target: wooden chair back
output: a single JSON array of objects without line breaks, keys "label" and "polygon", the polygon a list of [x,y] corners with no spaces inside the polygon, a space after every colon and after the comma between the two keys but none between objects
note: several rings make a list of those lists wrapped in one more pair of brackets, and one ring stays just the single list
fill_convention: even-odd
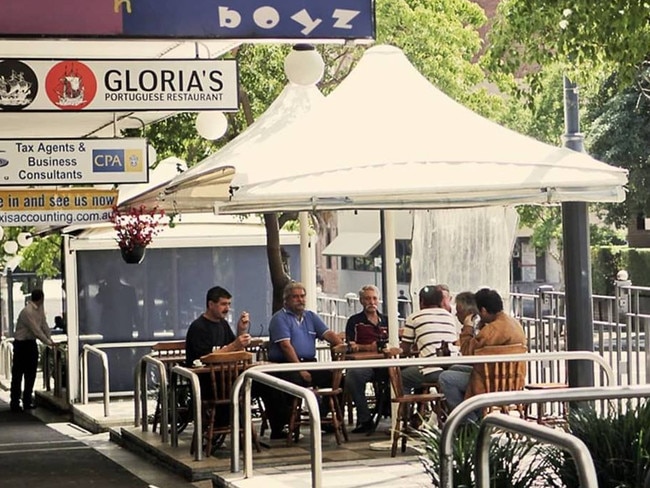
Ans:
[{"label": "wooden chair back", "polygon": [[227,352],[219,352],[217,351],[201,357],[201,361],[210,371],[210,379],[213,397],[209,400],[219,404],[229,404],[234,382],[243,371],[252,365],[253,361],[253,354],[247,351]]},{"label": "wooden chair back", "polygon": [[[516,361],[505,361],[493,363],[485,363],[481,365],[487,393],[509,391],[516,391],[523,390],[526,382],[526,362]],[[475,355],[521,354],[527,352],[527,347],[523,344],[510,344],[512,345],[494,346],[486,346],[474,351]],[[515,405],[514,407],[523,418],[525,416],[523,405]],[[499,408],[502,412],[507,413],[513,409],[513,406],[504,406]],[[483,410],[484,416],[490,409],[488,408]]]},{"label": "wooden chair back", "polygon": [[177,340],[175,341],[165,341],[157,343],[152,346],[152,353],[157,357],[184,357],[186,353],[185,348],[186,345],[185,340]]}]

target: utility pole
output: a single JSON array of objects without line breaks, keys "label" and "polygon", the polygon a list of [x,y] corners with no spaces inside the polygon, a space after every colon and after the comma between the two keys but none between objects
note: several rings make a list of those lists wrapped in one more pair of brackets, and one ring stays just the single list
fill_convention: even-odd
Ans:
[{"label": "utility pole", "polygon": [[[562,204],[562,217],[564,260],[566,318],[566,330],[567,350],[572,351],[593,351],[593,316],[588,207],[587,202],[567,202]],[[578,152],[584,152],[583,136],[580,132],[578,87],[565,76],[564,81],[564,113],[565,123],[564,146]],[[568,378],[570,387],[594,386],[593,365],[587,361],[570,361],[568,365]]]}]

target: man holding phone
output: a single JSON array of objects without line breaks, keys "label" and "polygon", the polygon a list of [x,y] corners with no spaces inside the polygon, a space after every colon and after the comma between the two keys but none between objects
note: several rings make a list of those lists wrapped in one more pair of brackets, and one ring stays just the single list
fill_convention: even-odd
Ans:
[{"label": "man holding phone", "polygon": [[250,323],[249,313],[243,310],[237,324],[237,335],[236,337],[226,319],[230,310],[232,295],[225,289],[218,286],[209,289],[206,295],[206,311],[199,317],[191,323],[186,335],[186,366],[191,367],[195,361],[205,355],[217,350],[224,352],[230,352],[243,350],[251,343],[251,337],[248,331]]}]

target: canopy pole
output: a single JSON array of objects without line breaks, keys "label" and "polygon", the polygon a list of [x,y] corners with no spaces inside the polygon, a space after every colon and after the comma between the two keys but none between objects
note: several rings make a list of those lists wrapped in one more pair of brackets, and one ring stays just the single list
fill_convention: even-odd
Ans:
[{"label": "canopy pole", "polygon": [[[566,333],[567,347],[568,351],[593,350],[593,316],[589,226],[588,217],[588,204],[584,202],[562,202],[562,219],[564,254],[564,273],[566,304]],[[578,152],[584,152],[583,137],[579,129],[579,101],[577,85],[564,76],[564,107],[565,123],[564,146]],[[585,361],[575,361],[568,365],[568,380],[571,387],[594,386],[594,373],[592,365]]]},{"label": "canopy pole", "polygon": [[398,316],[396,255],[395,234],[394,211],[390,210],[381,210],[380,215],[383,247],[382,266],[382,292],[384,305],[383,309],[388,318],[389,344],[392,347],[399,347],[398,326],[399,328]]},{"label": "canopy pole", "polygon": [[310,228],[309,223],[309,214],[306,210],[299,212],[300,242],[300,259],[301,281],[306,288],[306,307],[310,310],[317,310],[317,305],[316,283],[315,272],[315,262],[313,248],[309,233]]}]

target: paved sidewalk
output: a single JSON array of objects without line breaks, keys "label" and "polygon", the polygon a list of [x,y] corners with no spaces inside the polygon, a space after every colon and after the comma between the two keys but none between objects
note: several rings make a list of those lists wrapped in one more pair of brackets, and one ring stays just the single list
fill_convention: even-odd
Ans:
[{"label": "paved sidewalk", "polygon": [[65,415],[57,414],[42,408],[20,413],[11,412],[8,403],[8,392],[0,391],[0,486],[20,486],[46,488],[74,488],[89,486],[96,488],[113,488],[117,487],[146,488],[153,486],[160,488],[212,488],[212,483],[208,481],[193,484],[169,472],[163,467],[151,463],[109,441],[108,433],[94,435],[67,421]]}]

